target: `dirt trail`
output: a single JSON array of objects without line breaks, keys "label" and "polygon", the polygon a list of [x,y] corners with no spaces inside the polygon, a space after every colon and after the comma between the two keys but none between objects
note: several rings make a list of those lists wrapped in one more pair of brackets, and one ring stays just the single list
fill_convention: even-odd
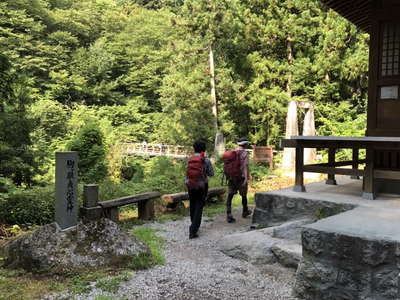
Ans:
[{"label": "dirt trail", "polygon": [[[218,250],[218,244],[223,236],[237,232],[244,232],[250,229],[251,218],[243,219],[238,211],[234,211],[237,223],[230,224],[226,222],[225,215],[219,215],[213,218],[204,218],[199,232],[200,238],[188,240],[189,218],[177,221],[161,224],[157,223],[142,225],[160,229],[159,234],[167,241],[165,251],[166,263],[147,270],[136,272],[129,281],[122,283],[118,292],[111,295],[113,298],[154,300],[159,299],[191,299],[195,300],[226,299],[246,299],[283,300],[296,299],[291,296],[291,291],[294,280],[294,270],[285,268],[279,265],[255,266],[245,261],[230,258]],[[90,295],[86,295],[78,299],[94,299],[101,293],[95,290]]]}]

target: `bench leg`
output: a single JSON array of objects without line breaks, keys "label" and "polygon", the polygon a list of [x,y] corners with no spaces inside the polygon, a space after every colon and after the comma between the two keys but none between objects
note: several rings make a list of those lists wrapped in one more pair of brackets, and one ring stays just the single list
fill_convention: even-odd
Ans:
[{"label": "bench leg", "polygon": [[298,192],[305,192],[304,179],[303,167],[304,165],[304,148],[298,147],[296,149],[296,155],[295,174],[295,186],[293,187],[293,191]]},{"label": "bench leg", "polygon": [[369,200],[373,200],[375,199],[374,186],[374,177],[373,179],[374,173],[374,150],[370,148],[367,148],[366,155],[366,170],[364,180],[364,187],[363,191],[362,198]]},{"label": "bench leg", "polygon": [[105,217],[115,222],[117,222],[119,219],[119,208],[117,207],[111,207],[113,208],[108,208],[104,210],[105,214]]},{"label": "bench leg", "polygon": [[[334,166],[335,162],[335,157],[336,149],[334,148],[329,148],[328,157],[328,162],[330,166]],[[336,185],[337,183],[335,179],[335,175],[333,174],[328,174],[328,177],[326,181],[326,184],[331,185]]]},{"label": "bench leg", "polygon": [[[353,159],[352,168],[353,170],[357,170],[358,168],[359,153],[359,149],[355,148],[353,148],[352,151],[352,161]],[[354,179],[360,179],[360,177],[358,176],[352,176],[349,178]]]},{"label": "bench leg", "polygon": [[155,214],[154,209],[154,204],[153,200],[145,200],[147,201],[142,201],[138,203],[138,205],[139,219],[144,220],[149,220],[154,219]]}]

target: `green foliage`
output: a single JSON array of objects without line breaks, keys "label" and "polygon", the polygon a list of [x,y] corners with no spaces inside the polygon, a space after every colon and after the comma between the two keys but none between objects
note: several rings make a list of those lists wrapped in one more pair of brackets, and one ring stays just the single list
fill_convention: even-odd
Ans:
[{"label": "green foliage", "polygon": [[96,283],[95,287],[100,289],[106,292],[112,293],[116,293],[118,291],[119,285],[123,282],[128,281],[131,277],[132,274],[128,273],[129,272],[125,272],[123,273],[118,275],[111,278],[107,278],[101,279],[97,282]]},{"label": "green foliage", "polygon": [[[185,164],[169,161],[164,158],[126,163],[118,145],[124,142],[149,142],[191,145],[195,139],[202,138],[212,145],[215,133],[210,92],[209,54],[213,49],[219,126],[228,144],[239,137],[248,136],[254,144],[276,146],[283,135],[288,100],[314,102],[318,135],[364,135],[368,75],[368,36],[334,12],[323,7],[319,0],[212,1],[206,0],[101,0],[16,0],[4,0],[0,5],[0,175],[23,187],[51,184],[54,180],[54,152],[75,149],[81,153],[80,175],[83,182],[100,182],[108,178],[103,189],[106,197],[152,190],[164,192],[182,191]],[[217,174],[210,182],[210,186],[220,185],[221,164],[216,165]],[[264,177],[263,169],[255,166],[254,177]],[[344,151],[337,155],[343,159],[349,155]],[[122,182],[120,189],[110,182]]]},{"label": "green foliage", "polygon": [[185,190],[184,180],[186,164],[183,162],[173,160],[165,156],[159,156],[148,161],[145,165],[145,175],[144,184],[150,189],[154,191],[158,191],[163,194],[177,192]]},{"label": "green foliage", "polygon": [[31,92],[30,88],[26,86],[28,83],[27,79],[22,76],[16,74],[12,69],[7,57],[2,55],[0,59],[0,82],[4,84],[3,90],[0,94],[0,176],[10,178],[15,184],[20,185],[24,184],[31,185],[33,182],[33,177],[37,170],[37,166],[32,149],[32,144],[30,135],[33,128],[33,120],[27,116],[26,109],[31,100]]},{"label": "green foliage", "polygon": [[325,210],[325,208],[321,207],[323,208],[319,208],[314,211],[314,213],[315,217],[319,220],[326,218],[328,216]]},{"label": "green foliage", "polygon": [[[352,107],[349,102],[345,101],[337,104],[329,103],[320,106],[318,110],[320,113],[317,115],[316,122],[322,124],[316,128],[318,135],[327,136],[365,136],[366,124],[366,114],[358,114],[356,109]],[[352,149],[340,149],[335,156],[339,160],[352,160]],[[327,161],[327,150],[323,153],[325,161]],[[342,114],[335,114],[336,111],[342,111]]]},{"label": "green foliage", "polygon": [[35,187],[28,189],[11,189],[6,193],[0,193],[0,223],[26,225],[51,223],[54,219],[54,186],[48,186],[46,187]]},{"label": "green foliage", "polygon": [[254,181],[259,181],[263,179],[267,176],[271,174],[271,170],[269,168],[268,163],[255,163],[252,161],[251,161],[249,166],[250,172]]},{"label": "green foliage", "polygon": [[164,243],[164,239],[156,235],[156,233],[159,230],[148,227],[140,227],[135,229],[130,233],[137,238],[145,244],[150,248],[150,255],[140,255],[134,258],[130,266],[131,268],[136,269],[145,269],[158,264],[165,264],[165,258],[162,253]]},{"label": "green foliage", "polygon": [[105,179],[107,175],[107,168],[105,160],[105,147],[103,141],[103,136],[101,132],[98,128],[98,125],[94,123],[89,123],[80,130],[75,138],[66,147],[71,151],[77,151],[79,156],[78,170],[80,179],[82,182],[89,183],[98,183]]},{"label": "green foliage", "polygon": [[130,195],[142,193],[150,191],[149,187],[141,183],[136,183],[131,181],[127,181],[119,183],[116,183],[110,180],[105,180],[100,183],[99,187],[100,193],[100,200],[102,201],[109,200]]}]

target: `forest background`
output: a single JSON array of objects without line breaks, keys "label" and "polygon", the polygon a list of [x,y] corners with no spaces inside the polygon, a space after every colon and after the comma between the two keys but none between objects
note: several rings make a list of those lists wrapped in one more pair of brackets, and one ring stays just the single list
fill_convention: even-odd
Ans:
[{"label": "forest background", "polygon": [[216,131],[210,80],[209,55],[212,49],[215,63],[215,87],[218,106],[218,126],[229,143],[245,135],[256,145],[272,145],[276,148],[284,135],[287,106],[290,100],[314,102],[317,135],[365,135],[369,36],[316,0],[41,0],[2,0],[0,6],[0,222],[11,224],[42,224],[53,220],[54,156],[55,151],[78,150],[80,155],[80,183],[101,183],[103,199],[134,192],[154,190],[170,192],[183,190],[184,166],[164,157],[150,160],[124,161],[118,153],[118,145],[123,142],[151,142],[190,146],[195,139],[203,138],[212,146]]}]

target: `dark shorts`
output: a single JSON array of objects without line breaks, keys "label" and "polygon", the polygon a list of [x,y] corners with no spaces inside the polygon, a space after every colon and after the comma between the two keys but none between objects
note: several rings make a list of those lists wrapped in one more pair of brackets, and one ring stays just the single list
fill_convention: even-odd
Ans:
[{"label": "dark shorts", "polygon": [[245,184],[243,184],[245,180],[243,177],[234,177],[230,179],[228,179],[228,193],[231,194],[236,194],[238,191],[241,196],[245,196],[246,195],[248,191],[248,187],[247,183]]}]

